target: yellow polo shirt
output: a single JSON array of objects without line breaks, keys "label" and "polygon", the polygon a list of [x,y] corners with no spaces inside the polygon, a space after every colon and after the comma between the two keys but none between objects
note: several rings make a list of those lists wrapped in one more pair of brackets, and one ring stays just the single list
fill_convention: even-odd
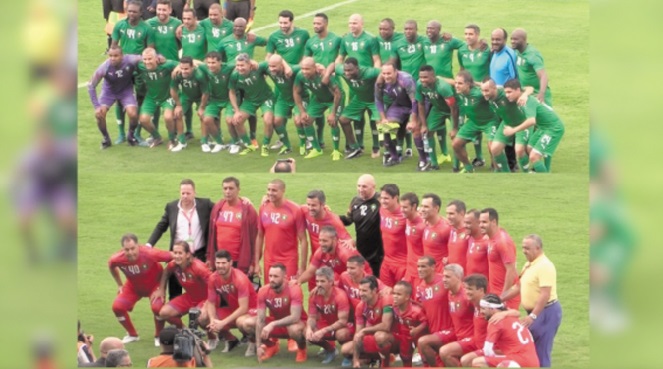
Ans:
[{"label": "yellow polo shirt", "polygon": [[552,301],[557,299],[556,286],[556,270],[554,265],[543,253],[531,262],[527,262],[523,267],[520,281],[521,287],[520,291],[521,297],[521,305],[526,310],[532,310],[535,306],[540,294],[540,287],[551,287],[550,296],[548,302]]}]

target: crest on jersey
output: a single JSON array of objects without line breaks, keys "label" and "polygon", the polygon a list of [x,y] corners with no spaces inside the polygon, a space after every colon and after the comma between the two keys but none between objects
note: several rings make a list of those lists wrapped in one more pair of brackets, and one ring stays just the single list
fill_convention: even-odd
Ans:
[{"label": "crest on jersey", "polygon": [[431,236],[432,239],[435,239],[437,235],[434,231]]},{"label": "crest on jersey", "polygon": [[374,211],[375,211],[375,210],[377,206],[374,204],[371,205],[371,210]]},{"label": "crest on jersey", "polygon": [[289,301],[288,297],[285,297],[283,301],[284,301],[285,304],[288,304],[288,299]]},{"label": "crest on jersey", "polygon": [[149,269],[148,268],[148,266],[146,263],[142,265],[142,268],[145,270]]},{"label": "crest on jersey", "polygon": [[193,279],[193,275],[190,273],[188,273],[187,276],[188,279]]},{"label": "crest on jersey", "polygon": [[236,219],[241,220],[242,218],[242,213],[240,212],[239,211],[236,215]]}]

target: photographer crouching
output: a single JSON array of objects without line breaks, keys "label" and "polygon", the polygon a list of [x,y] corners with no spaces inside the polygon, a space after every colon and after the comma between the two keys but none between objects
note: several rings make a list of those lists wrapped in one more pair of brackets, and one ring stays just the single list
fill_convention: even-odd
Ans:
[{"label": "photographer crouching", "polygon": [[169,326],[163,329],[159,336],[160,345],[162,350],[161,354],[149,359],[147,365],[148,368],[162,367],[214,367],[209,356],[210,351],[207,345],[201,338],[205,333],[197,329],[197,319],[201,313],[199,309],[194,308],[189,311],[189,327],[178,329],[173,326]]}]

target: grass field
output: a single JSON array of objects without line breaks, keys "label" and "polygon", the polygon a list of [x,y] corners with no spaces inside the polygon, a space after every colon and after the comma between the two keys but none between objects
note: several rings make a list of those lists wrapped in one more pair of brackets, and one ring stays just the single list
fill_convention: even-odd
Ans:
[{"label": "grass field", "polygon": [[[441,20],[444,30],[462,39],[464,25],[474,23],[481,25],[483,37],[489,40],[492,28],[503,27],[509,31],[521,26],[528,31],[529,41],[542,52],[553,93],[554,107],[566,125],[566,134],[554,158],[554,172],[584,174],[587,170],[589,83],[588,54],[589,9],[586,1],[533,2],[529,1],[435,2],[423,0],[410,0],[406,8],[399,0],[358,0],[326,11],[330,19],[330,29],[338,34],[347,33],[347,18],[354,13],[361,13],[365,19],[365,29],[376,35],[379,21],[387,16],[393,18],[401,32],[404,21],[411,18],[419,22],[419,34],[425,34],[425,23],[431,19]],[[276,157],[275,152],[267,159],[255,154],[244,157],[230,156],[226,151],[215,155],[203,154],[195,141],[187,150],[177,154],[167,152],[165,146],[151,150],[119,146],[103,151],[99,150],[100,135],[96,127],[94,112],[85,88],[79,90],[79,164],[87,171],[113,172],[212,171],[220,169],[227,171],[264,172],[270,167]],[[106,40],[103,30],[104,26],[99,1],[81,0],[78,7],[79,47],[79,83],[84,83],[103,60]],[[310,161],[299,160],[298,170],[305,172],[346,172],[363,171],[384,172],[413,172],[417,164],[414,159],[395,167],[383,168],[378,160],[366,155],[354,160],[333,162],[329,159],[331,139],[327,128],[326,135],[327,155]],[[281,2],[259,2],[254,28],[264,37],[276,30],[277,13],[285,7]],[[297,26],[311,30],[311,17],[298,19],[298,15],[305,14],[339,2],[326,0],[313,3],[303,0],[292,0],[286,6],[296,14],[295,22]],[[109,131],[113,140],[117,133],[113,109],[108,117]],[[261,61],[264,56],[264,49],[257,48],[255,58]],[[289,123],[289,136],[295,139],[294,124]],[[442,169],[444,173],[451,169],[447,162]],[[263,136],[259,125],[258,140]],[[194,128],[199,127],[199,123],[194,119]],[[162,122],[161,133],[166,131]]]},{"label": "grass field", "polygon": [[[558,294],[564,310],[564,319],[556,339],[553,355],[554,366],[580,368],[589,366],[589,337],[587,315],[588,291],[587,269],[588,255],[586,177],[560,174],[554,177],[554,181],[542,181],[537,176],[524,176],[517,182],[506,176],[470,178],[460,177],[441,183],[429,175],[414,181],[406,174],[386,174],[376,173],[377,184],[398,183],[402,192],[414,191],[420,195],[426,192],[437,192],[445,203],[456,198],[464,200],[469,208],[495,207],[500,213],[500,225],[509,231],[518,247],[518,269],[524,264],[524,257],[520,252],[520,241],[528,233],[537,233],[542,236],[546,253],[556,265],[558,277]],[[91,171],[80,171],[79,206],[78,313],[86,331],[95,335],[98,340],[107,336],[124,336],[125,332],[115,319],[111,311],[111,304],[117,290],[107,270],[107,258],[120,248],[119,239],[124,232],[137,232],[140,242],[145,242],[162,213],[165,203],[178,197],[178,182],[188,176],[197,182],[197,195],[217,200],[221,197],[220,182],[226,175],[233,174],[241,180],[241,194],[257,202],[265,191],[266,185],[274,176],[266,174],[234,173],[225,171],[221,173],[208,174],[196,173],[126,174],[95,173]],[[329,206],[337,213],[344,211],[355,192],[357,173],[328,175],[323,178],[313,174],[298,174],[281,177],[287,183],[286,197],[302,204],[309,189],[320,188],[326,192]],[[147,301],[143,300],[136,305],[132,317],[143,340],[128,346],[135,366],[144,366],[147,359],[160,351],[152,345],[153,325]],[[241,347],[229,354],[221,354],[219,349],[211,354],[215,365],[227,368],[257,366],[255,359],[242,356],[245,348]],[[309,348],[309,361],[303,365],[294,365],[294,354],[288,354],[284,346],[280,354],[262,365],[272,367],[321,366],[315,357],[316,347]],[[156,247],[167,248],[167,235]],[[342,358],[337,358],[333,365],[339,366]]]}]

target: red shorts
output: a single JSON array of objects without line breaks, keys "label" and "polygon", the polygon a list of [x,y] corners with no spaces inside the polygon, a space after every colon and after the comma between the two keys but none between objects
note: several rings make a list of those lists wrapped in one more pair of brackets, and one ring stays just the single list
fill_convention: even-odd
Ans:
[{"label": "red shorts", "polygon": [[461,340],[457,341],[460,346],[463,353],[464,354],[478,350],[478,348],[474,340],[474,338],[466,338]]},{"label": "red shorts", "polygon": [[399,353],[402,357],[411,358],[413,354],[414,350],[414,341],[411,336],[409,336],[394,334],[394,343],[392,346],[392,351],[395,353]]},{"label": "red shorts", "polygon": [[[353,322],[347,322],[345,327],[349,330],[349,334],[351,340],[355,333],[355,327]],[[325,334],[323,338],[323,340],[330,341],[336,340],[336,331],[332,331]],[[322,329],[329,326],[329,324],[325,321],[317,321],[317,327],[318,329]]]},{"label": "red shorts", "polygon": [[[158,286],[157,284],[151,291],[141,290],[136,290],[134,286],[130,283],[125,283],[120,294],[117,295],[113,303],[113,309],[116,310],[132,311],[136,303],[143,298],[149,298],[151,294]],[[159,299],[154,302],[151,302],[151,308],[157,315],[163,304],[163,300]]]},{"label": "red shorts", "polygon": [[174,309],[183,315],[188,313],[189,309],[195,307],[202,308],[206,300],[204,299],[194,299],[190,293],[185,293],[169,301],[168,304]]},{"label": "red shorts", "polygon": [[[274,338],[279,338],[284,339],[289,338],[289,334],[287,328],[287,326],[278,326],[280,327],[275,327],[271,332],[269,336],[269,337]],[[276,320],[275,318],[271,316],[267,316],[266,318],[266,322],[267,324]],[[305,321],[301,321],[305,326],[306,322]],[[255,309],[251,309],[251,310],[256,311]],[[254,316],[256,315],[251,315]]]},{"label": "red shorts", "polygon": [[[231,307],[224,307],[222,308],[216,308],[216,313],[218,320],[222,320],[231,315],[236,309],[237,308]],[[224,330],[228,330],[230,329],[237,328],[235,320],[224,327]],[[255,309],[249,309],[247,313],[248,315],[253,316],[257,316],[257,310]]]},{"label": "red shorts", "polygon": [[379,349],[376,342],[375,337],[372,335],[365,335],[362,340],[363,346],[363,354],[379,354]]},{"label": "red shorts", "polygon": [[[286,267],[286,281],[292,280],[296,276],[298,268],[298,258],[294,258],[291,260],[282,261],[284,260],[273,260],[266,258],[264,260],[264,272],[263,276],[266,284],[268,282],[269,268],[274,264],[278,262],[283,263]],[[315,285],[315,282],[312,283]]]},{"label": "red shorts", "polygon": [[392,264],[388,262],[384,262],[381,264],[380,273],[380,281],[381,279],[386,286],[392,287],[405,276],[406,268],[405,264]]},{"label": "red shorts", "polygon": [[455,333],[451,330],[442,330],[444,331],[440,331],[433,333],[435,335],[440,339],[443,344],[446,344],[452,342],[457,341]]}]

